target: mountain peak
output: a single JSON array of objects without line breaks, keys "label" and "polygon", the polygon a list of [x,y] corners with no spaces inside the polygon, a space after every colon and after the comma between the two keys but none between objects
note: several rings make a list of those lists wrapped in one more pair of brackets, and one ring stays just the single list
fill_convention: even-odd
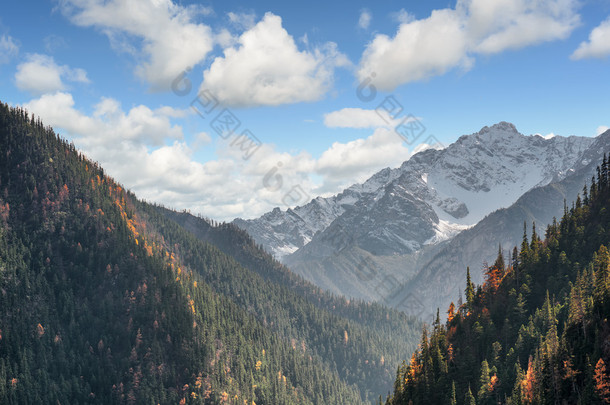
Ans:
[{"label": "mountain peak", "polygon": [[[436,235],[453,235],[450,231],[473,225],[498,208],[511,205],[527,190],[564,176],[593,141],[589,138],[568,139],[560,137],[551,142],[521,134],[512,123],[502,121],[462,137],[443,150],[428,149],[414,154],[397,169],[386,168],[376,173],[363,183],[353,185],[333,197],[315,199],[309,203],[285,212],[273,211],[258,219],[236,222],[282,261],[314,240],[311,249],[321,251],[328,250],[328,238],[314,237],[318,231],[333,236],[336,228],[329,228],[330,224],[341,217],[341,228],[350,230],[350,239],[357,240],[363,250],[375,245],[375,252],[391,250],[392,254],[419,249]],[[406,235],[405,230],[417,226],[418,232]],[[303,258],[310,250],[304,250]]]},{"label": "mountain peak", "polygon": [[482,135],[487,133],[506,132],[511,132],[516,134],[520,134],[514,124],[504,121],[502,121],[495,124],[490,127],[486,126],[481,129],[478,134]]}]

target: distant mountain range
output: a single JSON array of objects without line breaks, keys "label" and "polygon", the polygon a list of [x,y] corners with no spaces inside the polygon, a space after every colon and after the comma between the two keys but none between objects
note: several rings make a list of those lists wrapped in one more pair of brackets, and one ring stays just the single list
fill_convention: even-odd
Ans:
[{"label": "distant mountain range", "polygon": [[524,222],[534,222],[542,230],[556,216],[562,216],[564,200],[572,201],[601,160],[601,152],[610,144],[610,131],[595,138],[577,136],[544,138],[538,135],[524,136],[511,123],[501,122],[471,135],[461,136],[456,142],[441,150],[429,149],[416,154],[395,169],[383,169],[362,184],[357,184],[330,198],[316,198],[306,205],[283,211],[277,208],[259,218],[251,220],[236,219],[234,223],[249,232],[257,242],[297,273],[321,287],[338,294],[386,303],[412,314],[428,318],[439,307],[444,309],[464,285],[467,265],[473,269],[473,281],[480,282],[482,264],[494,258],[500,244],[506,252],[521,241]]}]

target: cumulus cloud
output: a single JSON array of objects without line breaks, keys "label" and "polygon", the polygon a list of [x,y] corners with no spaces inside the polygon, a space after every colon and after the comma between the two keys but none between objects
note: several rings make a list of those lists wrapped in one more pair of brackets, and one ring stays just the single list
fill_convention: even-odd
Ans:
[{"label": "cumulus cloud", "polygon": [[231,106],[242,106],[281,105],[279,104],[313,101],[320,99],[331,86],[335,67],[348,64],[346,57],[340,53],[334,43],[327,43],[324,47],[308,51],[300,51],[294,40],[282,26],[281,17],[268,13],[256,25],[241,35],[236,46],[225,48],[223,57],[217,57],[205,72],[202,87],[211,90],[223,104]]},{"label": "cumulus cloud", "polygon": [[372,19],[372,17],[371,12],[365,9],[363,10],[362,10],[359,18],[358,25],[361,29],[368,29],[369,26]]},{"label": "cumulus cloud", "polygon": [[410,150],[403,145],[402,139],[390,128],[381,127],[376,129],[372,135],[364,139],[359,139],[345,143],[334,142],[331,147],[323,153],[316,163],[316,172],[325,176],[326,183],[323,189],[333,192],[337,192],[345,186],[345,180],[351,177],[352,183],[363,181],[382,168],[398,166],[410,156]]},{"label": "cumulus cloud", "polygon": [[366,128],[374,128],[390,126],[395,126],[400,122],[397,120],[392,120],[385,111],[370,110],[359,108],[343,108],[343,109],[331,112],[324,115],[324,124],[330,128],[353,128],[357,129]]},{"label": "cumulus cloud", "polygon": [[88,116],[75,109],[75,103],[71,93],[58,92],[51,94],[46,94],[29,102],[25,107],[43,118],[48,124],[65,130],[78,139],[88,148],[106,145],[110,147],[123,141],[131,142],[147,146],[161,146],[167,138],[180,140],[183,136],[181,127],[170,124],[170,119],[175,113],[175,109],[167,108],[161,108],[153,110],[143,105],[134,106],[126,114],[117,100],[110,98],[103,98],[96,104],[92,115]]},{"label": "cumulus cloud", "polygon": [[[152,109],[140,104],[125,111],[115,99],[103,98],[94,106],[92,114],[86,114],[75,107],[75,101],[70,93],[56,92],[32,100],[24,106],[75,143],[87,156],[101,163],[108,173],[142,198],[178,209],[188,209],[219,220],[230,220],[236,217],[256,217],[277,206],[284,207],[305,204],[315,196],[333,194],[354,183],[362,181],[384,167],[397,166],[411,155],[400,137],[387,128],[376,128],[369,137],[344,143],[334,142],[318,159],[305,152],[291,153],[280,151],[273,145],[264,144],[247,160],[243,160],[243,151],[232,143],[232,139],[213,141],[208,133],[202,132],[192,135],[190,143],[185,137],[181,126],[174,124],[174,117],[180,117],[183,112],[169,107]],[[214,148],[215,159],[205,162],[197,161],[195,154],[199,148]]]},{"label": "cumulus cloud", "polygon": [[17,55],[19,50],[19,46],[16,40],[10,36],[6,35],[2,35],[0,38],[0,64],[4,64],[9,62],[13,57]]},{"label": "cumulus cloud", "polygon": [[605,20],[600,25],[593,29],[589,36],[588,40],[581,43],[571,56],[571,59],[576,60],[588,58],[604,58],[610,55],[610,16]]},{"label": "cumulus cloud", "polygon": [[17,71],[15,75],[15,81],[18,88],[36,95],[58,91],[67,89],[64,80],[72,82],[89,83],[86,72],[82,69],[78,68],[71,68],[66,65],[57,65],[52,57],[46,55],[36,54],[31,54],[27,56],[26,61],[17,66]]},{"label": "cumulus cloud", "polygon": [[[133,0],[129,1],[115,0],[64,0],[61,4],[61,10],[74,24],[84,27],[96,27],[109,37],[112,44],[119,49],[135,54],[139,63],[135,71],[138,76],[150,84],[153,90],[168,90],[173,80],[188,67],[192,67],[201,62],[212,49],[214,40],[211,30],[207,25],[195,22],[198,16],[208,14],[211,10],[198,6],[183,6],[174,4],[171,0]],[[133,39],[141,40],[141,49],[133,44]]]},{"label": "cumulus cloud", "polygon": [[596,131],[596,135],[600,135],[605,132],[609,130],[610,128],[610,127],[602,125],[598,127]]},{"label": "cumulus cloud", "polygon": [[473,51],[478,53],[491,54],[511,49],[518,49],[528,46],[550,41],[564,39],[579,25],[580,19],[576,12],[577,2],[573,0],[541,0],[531,1],[521,0],[517,1],[509,0],[471,0],[462,6],[467,8],[468,19],[465,25],[473,42]]},{"label": "cumulus cloud", "polygon": [[374,84],[382,90],[391,90],[402,84],[444,74],[448,70],[458,67],[465,69],[471,68],[476,55],[497,53],[510,49],[517,49],[545,42],[566,38],[581,21],[576,11],[577,2],[573,0],[538,0],[534,1],[518,0],[459,0],[455,8],[433,10],[429,17],[422,19],[413,19],[406,15],[394,37],[378,33],[369,44],[363,53],[357,75],[361,81],[375,71],[377,77]]},{"label": "cumulus cloud", "polygon": [[376,73],[377,77],[374,84],[383,90],[391,90],[399,84],[423,79],[435,75],[443,74],[449,69],[461,64],[465,66],[469,63],[466,52],[468,48],[467,35],[463,28],[461,19],[458,13],[453,10],[446,9],[433,11],[429,18],[402,24],[394,38],[381,34],[377,35],[364,51],[358,73],[359,78],[363,80],[372,72]]}]

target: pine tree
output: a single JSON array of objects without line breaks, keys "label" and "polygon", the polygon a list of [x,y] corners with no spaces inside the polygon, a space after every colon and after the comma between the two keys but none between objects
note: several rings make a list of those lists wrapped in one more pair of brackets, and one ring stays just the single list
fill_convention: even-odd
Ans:
[{"label": "pine tree", "polygon": [[538,251],[538,247],[539,239],[536,230],[536,225],[534,221],[532,224],[532,232],[530,244],[530,250],[535,253]]},{"label": "pine tree", "polygon": [[527,232],[527,224],[524,220],[523,231],[523,235],[520,252],[519,251],[519,256],[518,256],[520,264],[526,264],[529,262],[528,257],[529,259],[530,246],[528,241]]},{"label": "pine tree", "polygon": [[501,245],[499,245],[498,248],[498,253],[494,266],[495,267],[501,271],[501,273],[504,273],[505,269],[505,265],[504,258]]},{"label": "pine tree", "polygon": [[481,372],[479,380],[479,390],[477,396],[477,400],[480,405],[487,404],[491,396],[491,384],[489,364],[485,359],[481,364]]},{"label": "pine tree", "polygon": [[601,189],[605,189],[607,188],[608,180],[608,162],[606,153],[604,153],[601,168],[601,182],[600,187]]},{"label": "pine tree", "polygon": [[455,381],[452,381],[452,385],[450,401],[450,405],[457,405],[456,392],[456,390]]},{"label": "pine tree", "polygon": [[517,248],[516,245],[513,249],[512,258],[512,264],[511,262],[513,273],[514,271],[515,277],[516,287],[518,288],[520,285],[519,277],[520,273],[519,262],[519,253]]},{"label": "pine tree", "polygon": [[589,203],[588,188],[586,182],[583,188],[582,195],[583,193],[583,204],[588,207]]},{"label": "pine tree", "polygon": [[468,311],[472,311],[472,310],[474,306],[474,284],[471,280],[470,270],[467,266],[467,270],[466,291],[465,289],[466,301]]},{"label": "pine tree", "polygon": [[468,389],[468,390],[465,396],[465,400],[464,401],[465,405],[476,405],[476,401],[474,396],[473,395],[469,384]]},{"label": "pine tree", "polygon": [[596,298],[599,302],[603,304],[608,290],[610,266],[610,253],[606,247],[602,245],[594,256],[593,260],[595,275],[595,290],[594,290]]}]

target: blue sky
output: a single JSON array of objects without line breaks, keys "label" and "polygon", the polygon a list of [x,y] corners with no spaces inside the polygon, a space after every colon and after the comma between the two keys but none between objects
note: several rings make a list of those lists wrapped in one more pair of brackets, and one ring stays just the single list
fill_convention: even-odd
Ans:
[{"label": "blue sky", "polygon": [[[43,0],[5,3],[0,18],[0,99],[11,104],[25,106],[107,169],[116,179],[146,199],[222,220],[257,216],[277,206],[282,208],[303,203],[318,195],[331,195],[385,167],[396,167],[416,151],[432,143],[436,147],[500,121],[512,121],[523,134],[594,136],[610,124],[610,82],[608,76],[610,49],[610,1],[536,0],[461,0],[456,2],[420,1],[351,2],[209,1],[205,2],[158,0]],[[232,134],[218,125],[229,115],[240,123]],[[192,107],[207,101],[216,108],[200,117]]]}]

